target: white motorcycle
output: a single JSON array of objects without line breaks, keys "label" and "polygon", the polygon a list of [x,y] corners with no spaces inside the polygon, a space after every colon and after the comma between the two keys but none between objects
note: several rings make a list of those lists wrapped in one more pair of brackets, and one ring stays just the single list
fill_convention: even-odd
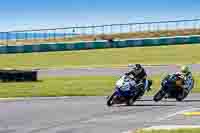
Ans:
[{"label": "white motorcycle", "polygon": [[[108,106],[112,106],[114,104],[121,104],[125,103],[127,105],[131,105],[140,97],[145,93],[145,86],[147,86],[146,84],[144,87],[144,84],[140,83],[137,84],[130,76],[126,75],[123,76],[116,82],[115,89],[114,93],[110,96],[109,96],[107,100],[107,104]],[[148,85],[148,80],[147,83]]]}]

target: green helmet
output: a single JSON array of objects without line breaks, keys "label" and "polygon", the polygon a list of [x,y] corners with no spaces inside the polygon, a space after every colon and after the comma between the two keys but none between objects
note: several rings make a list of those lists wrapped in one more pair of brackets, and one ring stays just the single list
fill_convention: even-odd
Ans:
[{"label": "green helmet", "polygon": [[185,74],[187,74],[191,71],[190,70],[188,66],[182,66],[181,68],[181,72]]}]

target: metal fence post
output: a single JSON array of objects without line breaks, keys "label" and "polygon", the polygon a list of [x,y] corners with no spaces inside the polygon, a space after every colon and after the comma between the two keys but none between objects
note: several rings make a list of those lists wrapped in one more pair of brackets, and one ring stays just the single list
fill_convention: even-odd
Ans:
[{"label": "metal fence post", "polygon": [[139,25],[138,23],[138,28],[140,33],[141,32],[141,28],[142,28],[140,23]]},{"label": "metal fence post", "polygon": [[199,26],[200,20],[197,20],[196,23],[196,29],[198,35],[199,32]]},{"label": "metal fence post", "polygon": [[46,42],[47,38],[47,34],[45,30],[44,32],[44,39]]},{"label": "metal fence post", "polygon": [[4,44],[4,40],[2,36],[2,34],[4,33],[0,32],[0,43],[1,41],[0,46],[2,42],[3,45]]},{"label": "metal fence post", "polygon": [[129,24],[129,32],[132,32],[132,24]]},{"label": "metal fence post", "polygon": [[112,26],[111,24],[110,26],[110,33],[112,34],[113,31]]},{"label": "metal fence post", "polygon": [[193,28],[195,35],[197,33],[198,35],[198,30],[197,25],[198,21],[193,21]]},{"label": "metal fence post", "polygon": [[170,34],[168,33],[169,31],[169,26],[168,22],[166,24],[166,28],[167,36]]},{"label": "metal fence post", "polygon": [[161,24],[161,23],[157,23],[157,30],[158,32],[162,30],[160,30]]},{"label": "metal fence post", "polygon": [[66,40],[66,30],[68,29],[64,29],[64,40]]},{"label": "metal fence post", "polygon": [[175,24],[175,35],[179,35],[179,32],[177,31],[178,27],[178,22],[174,22]]},{"label": "metal fence post", "polygon": [[82,27],[80,28],[81,32],[81,36],[85,35],[85,31],[84,27]]},{"label": "metal fence post", "polygon": [[196,21],[193,21],[193,26],[192,31],[193,29],[195,34],[196,30]]},{"label": "metal fence post", "polygon": [[122,24],[118,25],[120,26],[120,33],[122,33]]},{"label": "metal fence post", "polygon": [[102,33],[103,35],[105,31],[104,30],[105,26],[104,28],[104,24],[102,27]]},{"label": "metal fence post", "polygon": [[18,41],[18,32],[16,32],[16,45]]},{"label": "metal fence post", "polygon": [[[32,36],[33,39],[31,40],[38,40],[35,38],[37,38],[36,34],[38,34],[36,32],[38,31],[33,31],[33,38]],[[41,39],[43,39],[39,37],[39,41]],[[42,37],[42,36],[41,35],[41,37]]]},{"label": "metal fence post", "polygon": [[53,40],[56,41],[57,40],[56,37],[56,29],[54,29],[53,32]]},{"label": "metal fence post", "polygon": [[148,32],[151,32],[151,23],[148,23]]},{"label": "metal fence post", "polygon": [[176,31],[178,29],[179,23],[180,22],[176,22]]},{"label": "metal fence post", "polygon": [[186,21],[184,21],[184,29],[186,29]]},{"label": "metal fence post", "polygon": [[91,26],[92,34],[93,36],[94,34],[94,26]]},{"label": "metal fence post", "polygon": [[26,32],[24,32],[24,38],[25,36],[24,40],[27,41],[28,37],[28,33]]},{"label": "metal fence post", "polygon": [[6,46],[10,45],[9,44],[9,32],[6,32]]}]

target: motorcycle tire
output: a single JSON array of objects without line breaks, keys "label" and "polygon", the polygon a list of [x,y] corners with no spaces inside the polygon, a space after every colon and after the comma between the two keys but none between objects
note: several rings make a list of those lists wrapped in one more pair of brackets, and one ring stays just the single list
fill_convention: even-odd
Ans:
[{"label": "motorcycle tire", "polygon": [[129,106],[133,105],[134,101],[135,102],[133,97],[131,98],[129,98],[126,103],[127,106]]},{"label": "motorcycle tire", "polygon": [[184,100],[188,95],[188,93],[186,92],[182,92],[184,93],[183,96],[177,95],[176,100],[176,101],[180,102]]},{"label": "motorcycle tire", "polygon": [[153,99],[156,103],[157,102],[163,99],[165,95],[165,93],[162,89],[158,91],[155,95]]},{"label": "motorcycle tire", "polygon": [[114,97],[116,93],[114,92],[109,98],[108,96],[107,103],[108,108],[109,107],[113,105],[113,101],[112,103],[113,99],[113,97]]},{"label": "motorcycle tire", "polygon": [[137,99],[139,99],[139,97],[143,94],[145,93],[142,91],[140,91],[140,92],[136,94],[136,95],[128,99],[127,103],[125,104],[128,106],[132,106]]}]

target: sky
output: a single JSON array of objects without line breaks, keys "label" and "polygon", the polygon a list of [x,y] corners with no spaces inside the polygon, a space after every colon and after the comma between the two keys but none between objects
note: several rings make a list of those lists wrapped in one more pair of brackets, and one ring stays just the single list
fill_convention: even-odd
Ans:
[{"label": "sky", "polygon": [[1,18],[0,23],[0,31],[22,30],[27,29],[53,28],[62,27],[80,26],[95,25],[118,23],[141,22],[157,21],[168,20],[191,19],[200,18],[200,0],[2,0],[0,6],[0,14]]}]

